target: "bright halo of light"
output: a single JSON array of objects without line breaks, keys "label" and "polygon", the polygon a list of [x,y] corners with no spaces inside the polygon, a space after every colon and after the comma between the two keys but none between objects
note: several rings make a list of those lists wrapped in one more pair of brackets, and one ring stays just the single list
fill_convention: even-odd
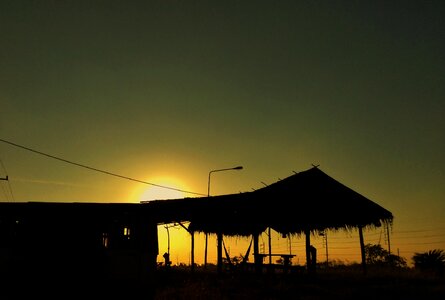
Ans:
[{"label": "bright halo of light", "polygon": [[139,201],[162,200],[169,199],[175,199],[186,198],[187,194],[179,190],[188,190],[185,186],[180,180],[170,177],[155,177],[146,181],[162,186],[168,187],[170,188],[165,188],[153,185],[148,186],[141,190],[139,198]]}]

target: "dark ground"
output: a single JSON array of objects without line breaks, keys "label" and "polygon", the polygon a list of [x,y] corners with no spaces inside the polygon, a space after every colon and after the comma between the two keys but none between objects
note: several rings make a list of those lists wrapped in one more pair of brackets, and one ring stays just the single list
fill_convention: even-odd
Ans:
[{"label": "dark ground", "polygon": [[196,271],[191,275],[188,270],[173,269],[168,272],[164,271],[158,273],[154,299],[301,299],[445,299],[445,278],[418,273],[412,270],[394,271],[370,270],[366,276],[360,270],[322,270],[310,275],[303,272],[292,274],[280,274],[226,273],[220,276],[213,272]]},{"label": "dark ground", "polygon": [[371,270],[365,275],[358,269],[341,269],[319,270],[314,274],[307,274],[304,270],[288,274],[267,273],[259,274],[252,272],[229,272],[219,275],[212,269],[205,270],[197,268],[192,274],[188,268],[173,267],[168,270],[162,269],[158,270],[151,281],[142,283],[132,280],[120,280],[108,281],[94,278],[86,282],[79,279],[74,279],[67,281],[61,278],[49,281],[41,278],[26,282],[22,282],[19,278],[8,282],[0,282],[0,299],[132,299],[162,300],[167,299],[210,299],[214,300],[253,299],[299,299],[303,300],[326,299],[423,299],[445,299],[445,277],[419,273],[413,270]]}]

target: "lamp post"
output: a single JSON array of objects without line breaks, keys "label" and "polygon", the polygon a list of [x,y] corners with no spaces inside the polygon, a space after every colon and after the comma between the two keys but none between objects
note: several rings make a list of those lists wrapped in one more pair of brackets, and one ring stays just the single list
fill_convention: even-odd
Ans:
[{"label": "lamp post", "polygon": [[[225,171],[234,170],[241,170],[244,168],[241,166],[236,166],[238,167],[227,168],[221,169],[211,170],[208,175],[208,197],[210,197],[210,188],[211,174],[215,172]],[[222,262],[220,262],[221,253],[219,252],[222,252],[222,236],[219,232],[217,235],[218,239],[218,271],[220,267]],[[208,233],[206,233],[205,238],[205,249],[204,264],[205,269],[207,265],[207,255],[208,237]]]}]

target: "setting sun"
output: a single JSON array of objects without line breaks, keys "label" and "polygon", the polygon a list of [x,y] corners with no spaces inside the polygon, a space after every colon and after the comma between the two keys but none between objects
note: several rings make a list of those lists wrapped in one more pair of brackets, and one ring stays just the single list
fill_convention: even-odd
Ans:
[{"label": "setting sun", "polygon": [[171,177],[155,177],[147,180],[147,182],[151,182],[157,185],[153,185],[140,188],[136,195],[137,200],[140,201],[160,200],[169,199],[177,199],[186,197],[186,193],[182,191],[187,189],[183,182],[175,178]]}]

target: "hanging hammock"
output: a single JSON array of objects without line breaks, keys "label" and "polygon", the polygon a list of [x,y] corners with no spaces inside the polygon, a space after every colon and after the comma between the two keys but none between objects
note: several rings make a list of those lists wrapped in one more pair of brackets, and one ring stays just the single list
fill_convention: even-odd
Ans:
[{"label": "hanging hammock", "polygon": [[252,244],[253,238],[252,238],[249,245],[245,255],[244,256],[242,261],[243,265],[245,263],[247,263],[249,255],[250,255],[251,246]]},{"label": "hanging hammock", "polygon": [[224,240],[222,240],[222,243],[225,251],[226,257],[227,260],[230,265],[232,265],[229,253],[228,252],[225,245]]}]

